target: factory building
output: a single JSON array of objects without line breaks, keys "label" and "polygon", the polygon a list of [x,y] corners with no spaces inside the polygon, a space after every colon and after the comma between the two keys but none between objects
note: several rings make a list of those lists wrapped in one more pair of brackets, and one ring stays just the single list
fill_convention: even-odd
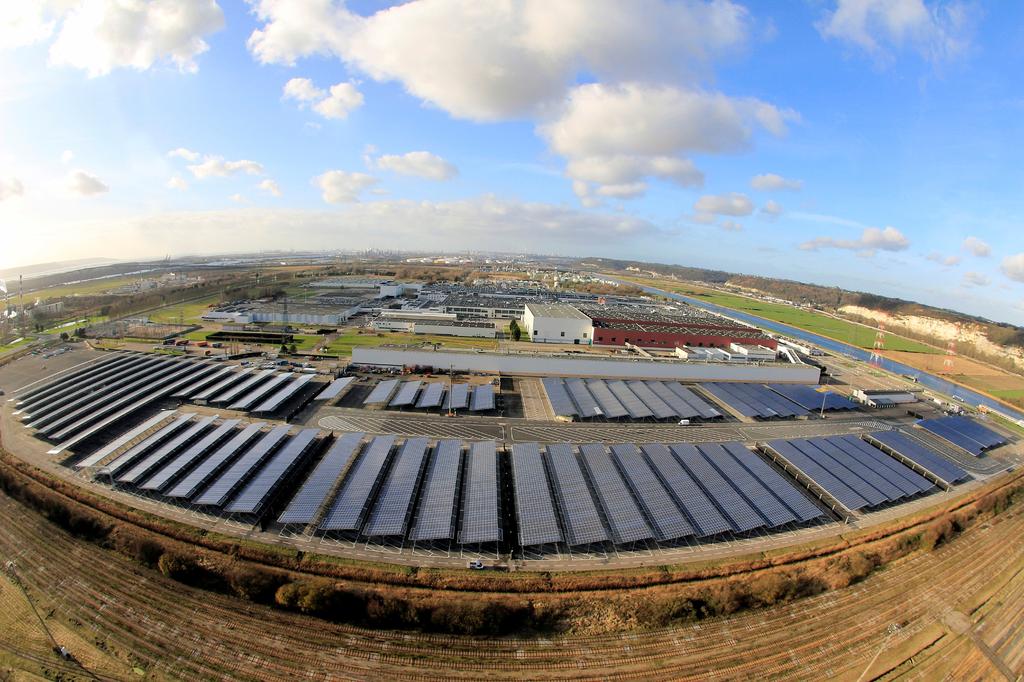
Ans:
[{"label": "factory building", "polygon": [[590,318],[575,307],[567,304],[526,303],[523,315],[525,334],[531,341],[549,343],[590,344],[593,342],[594,329]]}]

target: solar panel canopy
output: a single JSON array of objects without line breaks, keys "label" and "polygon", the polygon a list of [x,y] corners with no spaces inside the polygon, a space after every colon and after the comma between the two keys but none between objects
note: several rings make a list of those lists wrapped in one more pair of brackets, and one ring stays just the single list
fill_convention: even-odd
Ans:
[{"label": "solar panel canopy", "polygon": [[339,478],[353,462],[364,437],[365,433],[348,433],[338,438],[307,478],[278,519],[282,524],[308,524],[313,522]]}]

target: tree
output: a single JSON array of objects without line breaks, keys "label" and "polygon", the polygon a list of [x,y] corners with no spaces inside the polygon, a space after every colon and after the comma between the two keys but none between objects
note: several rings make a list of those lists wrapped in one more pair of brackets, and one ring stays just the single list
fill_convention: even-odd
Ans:
[{"label": "tree", "polygon": [[289,351],[288,352],[288,347],[284,344],[282,344],[280,348],[279,353],[283,354],[287,354]]},{"label": "tree", "polygon": [[521,337],[521,330],[516,320],[513,319],[510,323],[509,327],[511,335],[514,341],[519,341]]},{"label": "tree", "polygon": [[65,332],[61,332],[60,337],[61,341],[68,341],[69,339],[69,335]]},{"label": "tree", "polygon": [[289,352],[293,355],[297,353],[297,345],[294,343],[292,343],[289,348]]}]

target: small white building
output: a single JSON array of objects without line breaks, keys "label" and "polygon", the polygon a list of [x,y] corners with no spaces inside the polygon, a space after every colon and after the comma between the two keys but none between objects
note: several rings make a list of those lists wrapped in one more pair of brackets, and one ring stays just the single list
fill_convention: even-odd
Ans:
[{"label": "small white building", "polygon": [[735,355],[739,355],[744,357],[749,361],[774,361],[776,358],[776,351],[761,345],[750,344],[730,343],[730,351]]},{"label": "small white building", "polygon": [[853,394],[854,398],[867,406],[878,408],[892,407],[897,405],[914,403],[919,401],[918,396],[912,392],[902,391],[872,390],[856,390]]},{"label": "small white building", "polygon": [[533,342],[580,344],[591,345],[593,338],[593,324],[591,318],[569,304],[551,304],[527,303],[523,314],[524,330],[526,336]]}]

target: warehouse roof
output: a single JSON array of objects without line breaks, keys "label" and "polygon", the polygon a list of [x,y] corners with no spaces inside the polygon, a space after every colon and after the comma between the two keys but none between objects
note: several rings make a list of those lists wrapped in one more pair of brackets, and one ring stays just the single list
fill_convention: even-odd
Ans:
[{"label": "warehouse roof", "polygon": [[568,304],[550,303],[527,303],[526,306],[535,317],[556,318],[563,318],[589,321],[590,318],[574,306]]}]

